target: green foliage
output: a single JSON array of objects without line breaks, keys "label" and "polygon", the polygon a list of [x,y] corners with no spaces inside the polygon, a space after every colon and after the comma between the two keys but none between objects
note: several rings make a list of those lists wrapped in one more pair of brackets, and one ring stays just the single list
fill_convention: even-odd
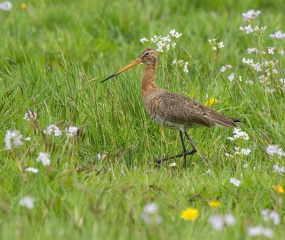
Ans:
[{"label": "green foliage", "polygon": [[[279,10],[285,7],[284,1],[203,1],[103,1],[32,0],[28,2],[25,10],[20,1],[12,1],[13,9],[8,12],[0,11],[0,57],[0,111],[1,115],[0,150],[0,231],[2,239],[210,239],[248,239],[248,227],[260,225],[272,228],[275,240],[283,237],[284,209],[284,194],[277,193],[273,187],[279,185],[285,187],[284,178],[273,171],[273,165],[283,166],[284,157],[268,156],[265,151],[269,144],[277,144],[285,150],[284,139],[284,90],[278,79],[284,79],[284,56],[264,54],[248,55],[246,49],[252,47],[264,51],[273,46],[281,51],[285,41],[269,39],[269,34],[280,30],[284,32],[284,14]],[[167,35],[172,28],[183,34],[175,49],[167,54],[159,54],[159,63],[157,73],[157,85],[170,91],[180,93],[203,103],[213,98],[219,99],[212,107],[227,115],[242,119],[241,129],[249,134],[250,140],[228,141],[233,129],[213,128],[188,130],[199,151],[197,155],[188,158],[187,169],[182,169],[182,159],[175,159],[177,167],[170,167],[168,162],[159,167],[154,167],[154,160],[160,157],[181,153],[181,146],[178,132],[158,127],[150,118],[144,108],[140,93],[140,81],[144,66],[139,66],[101,85],[100,81],[135,59],[148,44],[143,45],[139,40],[144,37],[149,38],[155,35]],[[278,74],[272,74],[269,80],[273,94],[267,91],[267,85],[258,81],[260,74],[241,62],[243,58],[254,58],[254,62],[279,60],[277,66]],[[238,29],[246,24],[240,15],[250,9],[261,10],[261,14],[255,24],[267,25],[266,34],[248,35]],[[231,213],[236,219],[236,224],[219,231],[213,229],[208,221],[209,216],[216,214]],[[163,219],[162,224],[146,224],[141,217],[145,205],[151,202],[158,203],[158,213]],[[6,151],[4,140],[7,130],[17,130],[25,137],[31,137],[31,141],[24,141],[23,145]],[[276,226],[271,222],[265,222],[260,213],[265,208],[277,211],[281,219],[281,224]],[[199,209],[200,215],[194,222],[180,220],[181,211],[191,207]],[[62,131],[62,136],[44,135],[43,130],[55,123]],[[19,200],[28,195],[35,199],[35,205],[32,210],[19,205]],[[41,162],[35,162],[40,152],[50,153],[51,166],[43,166]],[[214,38],[224,42],[225,47],[216,53],[207,40]],[[188,73],[171,64],[174,58],[189,62]],[[28,109],[38,114],[38,119],[30,122],[22,120]],[[71,137],[66,134],[66,130],[70,125],[80,127],[77,136]],[[250,155],[235,155],[235,147],[251,149]],[[208,201],[219,200],[222,206],[217,209],[209,208]],[[230,178],[238,178],[243,182],[239,188],[230,183]],[[223,74],[219,69],[228,63],[234,67]],[[26,167],[39,168],[39,173],[25,172]],[[228,79],[229,73],[235,73],[235,78],[231,83]],[[225,157],[226,152],[232,154],[232,158]],[[252,80],[253,84],[247,84],[245,80]]]}]

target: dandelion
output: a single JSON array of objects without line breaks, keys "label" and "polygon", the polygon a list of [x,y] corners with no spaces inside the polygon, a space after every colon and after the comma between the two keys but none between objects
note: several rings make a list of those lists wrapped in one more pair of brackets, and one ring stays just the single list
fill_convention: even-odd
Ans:
[{"label": "dandelion", "polygon": [[55,125],[53,124],[51,125],[50,125],[46,128],[47,129],[42,132],[47,135],[51,135],[53,132],[54,136],[60,136],[62,135],[62,131]]},{"label": "dandelion", "polygon": [[252,10],[247,11],[249,12],[243,13],[242,14],[242,15],[247,22],[249,22],[251,20],[256,18],[260,15],[261,11],[259,10],[256,11]]},{"label": "dandelion", "polygon": [[69,137],[73,137],[77,135],[78,133],[79,128],[74,126],[69,126],[66,130],[67,134]]},{"label": "dandelion", "polygon": [[158,223],[158,224],[162,222],[163,221],[162,217],[158,215],[158,207],[156,203],[150,203],[145,206],[143,211],[141,215],[141,218],[148,224],[154,223]]},{"label": "dandelion", "polygon": [[23,3],[20,5],[20,7],[22,10],[26,10],[27,8],[27,4]]},{"label": "dandelion", "polygon": [[282,194],[280,193],[284,193],[284,190],[282,186],[278,185],[274,186],[274,189],[276,192]]},{"label": "dandelion", "polygon": [[23,197],[19,202],[19,206],[20,205],[29,209],[33,209],[34,208],[34,204],[35,200],[34,198],[28,195],[28,196]]},{"label": "dandelion", "polygon": [[0,3],[0,10],[7,11],[11,11],[12,7],[12,3],[8,1],[7,1]]},{"label": "dandelion", "polygon": [[181,216],[180,215],[181,219],[192,221],[194,221],[199,215],[199,211],[197,209],[189,208],[187,209],[182,211]]},{"label": "dandelion", "polygon": [[23,119],[29,122],[31,121],[35,121],[37,118],[37,114],[31,110],[29,108],[25,114]]},{"label": "dandelion", "polygon": [[211,98],[210,100],[204,103],[205,106],[209,106],[210,107],[217,102],[219,101],[215,98]]},{"label": "dandelion", "polygon": [[18,130],[7,130],[5,137],[4,136],[5,148],[6,150],[10,150],[14,147],[17,147],[23,145],[23,137]]},{"label": "dandelion", "polygon": [[220,207],[221,204],[220,201],[212,201],[208,202],[208,205],[211,207],[216,208]]},{"label": "dandelion", "polygon": [[41,161],[44,167],[45,166],[49,166],[51,161],[50,159],[50,155],[48,153],[40,152],[38,157],[37,157],[36,161],[39,162]]},{"label": "dandelion", "polygon": [[174,163],[169,164],[169,167],[176,167],[177,166],[176,162],[172,162]]},{"label": "dandelion", "polygon": [[28,172],[38,173],[40,171],[36,168],[34,168],[28,167],[30,168],[26,168],[25,171]]},{"label": "dandelion", "polygon": [[248,235],[251,237],[260,236],[264,236],[270,238],[272,238],[274,235],[273,231],[272,230],[272,229],[266,227],[260,226],[254,226],[256,227],[252,227],[248,228]]},{"label": "dandelion", "polygon": [[239,187],[241,183],[241,181],[237,179],[233,178],[230,178],[230,183],[231,183],[237,187]]}]

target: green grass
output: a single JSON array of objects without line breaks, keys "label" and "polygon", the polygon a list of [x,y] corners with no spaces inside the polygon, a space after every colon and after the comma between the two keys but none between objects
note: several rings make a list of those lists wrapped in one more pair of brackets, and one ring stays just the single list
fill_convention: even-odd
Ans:
[{"label": "green grass", "polygon": [[[278,30],[284,31],[284,1],[221,1],[156,1],[100,1],[36,0],[28,1],[26,11],[20,8],[21,1],[14,0],[12,12],[0,11],[0,40],[1,44],[0,53],[0,140],[0,227],[1,239],[248,239],[248,227],[259,225],[272,228],[274,235],[273,239],[282,239],[284,234],[284,194],[278,194],[273,187],[277,185],[285,186],[284,177],[272,171],[275,164],[283,165],[284,157],[270,156],[265,153],[268,144],[277,144],[284,149],[285,116],[284,91],[278,82],[280,78],[284,78],[284,55],[249,55],[246,51],[250,46],[265,50],[269,45],[282,49],[284,41],[270,39],[268,35]],[[175,50],[167,54],[160,54],[157,75],[157,85],[170,91],[183,94],[203,103],[212,98],[220,100],[211,107],[225,114],[242,120],[241,129],[249,134],[250,140],[228,141],[234,129],[215,128],[209,129],[203,128],[188,130],[198,149],[198,154],[188,158],[187,169],[182,169],[183,159],[176,159],[177,167],[169,167],[167,162],[157,169],[154,165],[155,158],[181,153],[181,147],[178,131],[158,127],[150,118],[144,108],[140,93],[140,82],[144,66],[139,66],[101,85],[100,81],[135,59],[144,48],[156,46],[140,43],[141,38],[168,34],[171,28],[183,33]],[[262,75],[241,64],[244,57],[251,58],[256,62],[273,59],[279,61],[277,65],[278,73],[270,78],[270,87],[275,89],[275,93],[267,93],[265,84],[259,84],[258,77]],[[267,25],[266,34],[255,36],[239,31],[239,27],[247,25],[241,15],[251,9],[261,10],[258,26]],[[47,136],[41,132],[50,124],[56,124],[64,131],[69,126],[80,126],[81,134],[75,138]],[[30,141],[9,151],[5,150],[4,138],[7,130],[19,130],[24,137],[32,137]],[[208,220],[211,215],[230,213],[236,218],[236,224],[219,231],[213,229]],[[163,219],[162,224],[146,224],[141,217],[145,205],[151,202],[158,203],[158,213]],[[281,220],[280,225],[264,221],[260,212],[266,208],[277,211]],[[181,212],[188,208],[197,208],[201,215],[193,222],[180,219]],[[174,56],[189,62],[189,73],[184,73],[181,68],[176,68],[171,65]],[[31,210],[19,205],[19,201],[27,194],[35,198],[35,207]],[[40,152],[48,152],[51,156],[51,167],[46,167],[35,160]],[[250,156],[236,155],[232,158],[226,158],[225,153],[234,153],[234,146],[251,149]],[[225,43],[216,58],[208,39],[218,38]],[[29,108],[38,114],[38,120],[32,124],[22,119]],[[220,208],[209,208],[208,201],[219,200],[221,204]],[[231,72],[244,79],[230,82],[227,78]],[[243,182],[238,188],[229,182],[233,176]],[[39,173],[35,174],[23,171],[28,167],[39,168]],[[229,63],[234,67],[224,73],[220,72],[221,67]],[[97,160],[98,153],[106,154],[105,159]],[[250,79],[254,81],[253,85],[245,84]],[[211,168],[211,175],[205,172]]]}]

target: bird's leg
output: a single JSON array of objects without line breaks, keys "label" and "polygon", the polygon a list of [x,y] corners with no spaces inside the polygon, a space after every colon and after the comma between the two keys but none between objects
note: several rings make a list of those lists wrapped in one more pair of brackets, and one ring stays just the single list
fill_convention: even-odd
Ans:
[{"label": "bird's leg", "polygon": [[185,152],[186,154],[186,149],[183,136],[183,132],[181,131],[179,131],[180,135],[181,142],[182,144],[183,150],[182,154],[183,153],[184,162],[183,163],[183,167],[186,168],[186,157]]},{"label": "bird's leg", "polygon": [[192,150],[188,152],[186,152],[186,150],[183,137],[182,133],[180,130],[180,135],[182,143],[183,149],[183,153],[181,154],[160,159],[158,159],[154,162],[157,164],[161,164],[163,162],[174,158],[181,157],[183,156],[184,158],[184,167],[186,164],[186,156],[189,155],[194,154],[197,150],[194,144],[189,136],[186,131],[184,133],[187,139],[192,147]]}]

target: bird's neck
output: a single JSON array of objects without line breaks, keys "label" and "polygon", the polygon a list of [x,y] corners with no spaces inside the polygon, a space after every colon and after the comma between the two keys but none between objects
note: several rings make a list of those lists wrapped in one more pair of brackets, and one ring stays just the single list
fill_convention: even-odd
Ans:
[{"label": "bird's neck", "polygon": [[141,84],[141,89],[142,95],[144,95],[151,92],[156,88],[157,88],[155,82],[156,63],[156,62],[151,63],[147,64],[144,72]]}]

